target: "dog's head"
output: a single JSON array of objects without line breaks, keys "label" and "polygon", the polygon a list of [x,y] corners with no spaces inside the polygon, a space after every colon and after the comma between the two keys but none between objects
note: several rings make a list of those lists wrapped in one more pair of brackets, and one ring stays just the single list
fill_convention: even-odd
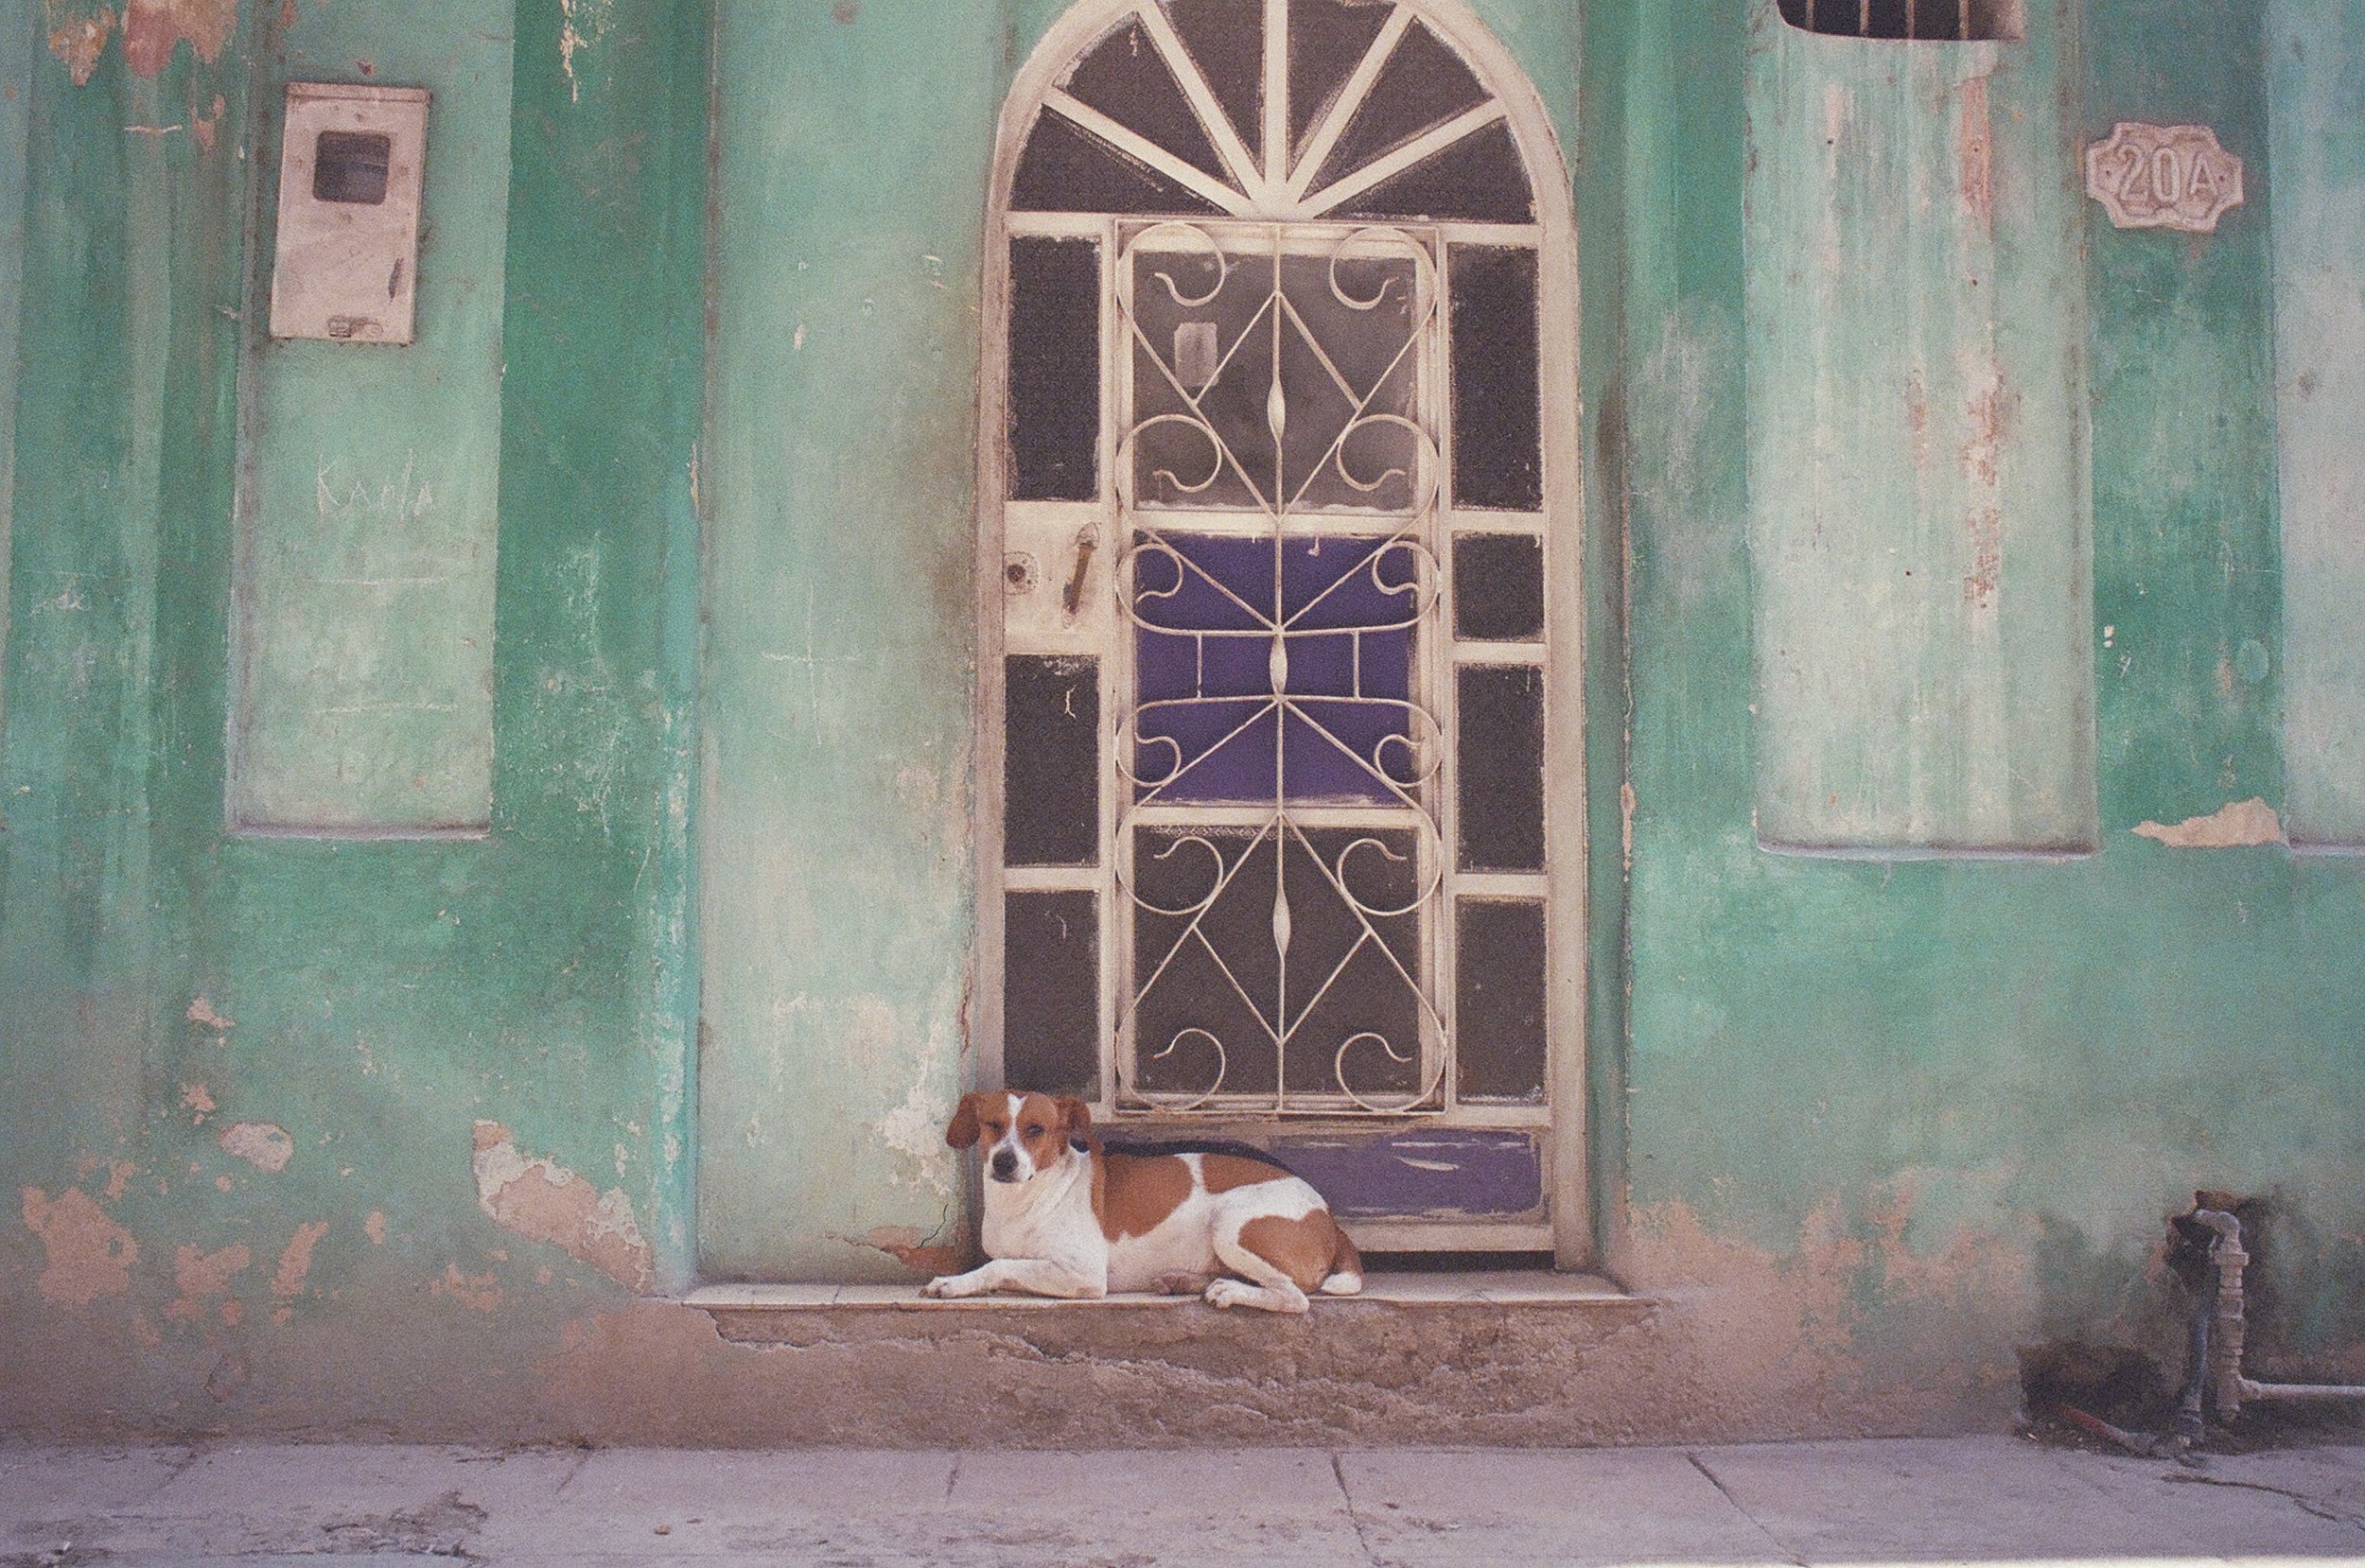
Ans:
[{"label": "dog's head", "polygon": [[945,1135],[948,1145],[964,1149],[983,1141],[987,1176],[998,1182],[1020,1184],[1068,1159],[1072,1145],[1093,1147],[1090,1108],[1074,1096],[1054,1097],[1037,1093],[978,1091],[964,1095]]}]

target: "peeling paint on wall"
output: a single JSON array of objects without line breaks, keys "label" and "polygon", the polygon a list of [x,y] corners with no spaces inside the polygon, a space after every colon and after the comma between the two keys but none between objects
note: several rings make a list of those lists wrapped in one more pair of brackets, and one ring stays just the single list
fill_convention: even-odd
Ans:
[{"label": "peeling paint on wall", "polygon": [[[1632,1267],[1637,1287],[1680,1306],[1691,1342],[1666,1370],[1666,1396],[1676,1401],[1697,1392],[1736,1407],[1785,1411],[1783,1420],[1810,1430],[1829,1422],[1877,1386],[1929,1377],[1992,1388],[2007,1403],[2016,1371],[2014,1339],[2034,1295],[2034,1282],[2023,1250],[2006,1234],[1952,1226],[1921,1246],[1909,1245],[1918,1193],[1909,1173],[1869,1190],[1856,1212],[1835,1196],[1802,1216],[1794,1246],[1770,1251],[1721,1233],[1682,1199],[1642,1207],[1634,1215]],[[1905,1322],[1949,1324],[1945,1348],[1897,1333]],[[1694,1368],[1716,1368],[1704,1384]]]},{"label": "peeling paint on wall", "polygon": [[2073,304],[2081,211],[2056,168],[2060,139],[2063,0],[2047,0],[2024,46],[2013,50],[1831,49],[1760,7],[1748,60],[1743,219],[1746,336],[1746,502],[1750,527],[1759,835],[1768,845],[1810,849],[2091,849],[2093,834],[2085,502],[2077,426],[2084,322]]},{"label": "peeling paint on wall", "polygon": [[563,73],[568,80],[570,101],[580,101],[580,81],[574,69],[577,51],[604,40],[612,25],[612,0],[560,0],[562,22],[558,44]]},{"label": "peeling paint on wall", "polygon": [[[162,74],[181,43],[187,42],[200,61],[210,64],[218,59],[236,28],[237,0],[129,0],[120,18],[126,65],[137,76],[150,79]],[[117,14],[109,7],[84,11],[69,0],[44,0],[49,51],[66,65],[76,86],[87,85],[116,26]]]},{"label": "peeling paint on wall", "polygon": [[553,1244],[636,1292],[655,1289],[654,1260],[622,1188],[602,1193],[586,1178],[546,1159],[520,1154],[508,1128],[487,1120],[474,1124],[474,1173],[482,1210],[503,1228],[530,1239]]},{"label": "peeling paint on wall", "polygon": [[944,1141],[943,1130],[953,1115],[953,1102],[925,1082],[915,1083],[903,1101],[873,1125],[884,1145],[903,1157],[912,1184],[922,1186],[948,1201],[954,1196],[955,1161]]},{"label": "peeling paint on wall", "polygon": [[303,1293],[316,1246],[330,1228],[327,1221],[311,1221],[299,1226],[281,1254],[271,1287],[273,1296],[284,1299],[299,1296]]},{"label": "peeling paint on wall", "polygon": [[200,60],[209,64],[216,61],[235,30],[237,17],[237,0],[128,0],[123,20],[123,43],[126,63],[139,77],[153,78],[163,72],[180,43],[186,41]]},{"label": "peeling paint on wall", "polygon": [[2286,842],[2278,814],[2263,798],[2256,797],[2229,804],[2213,813],[2188,818],[2172,826],[2147,820],[2131,828],[2133,833],[2177,848],[2216,848],[2280,845]]},{"label": "peeling paint on wall", "polygon": [[294,1153],[293,1140],[287,1131],[276,1124],[240,1122],[224,1128],[217,1141],[224,1153],[246,1160],[266,1172],[276,1173],[286,1169]]},{"label": "peeling paint on wall", "polygon": [[498,1310],[503,1294],[499,1286],[497,1274],[489,1272],[479,1275],[464,1275],[455,1263],[447,1265],[444,1275],[429,1285],[433,1295],[449,1297],[474,1311],[490,1314]]},{"label": "peeling paint on wall", "polygon": [[140,1253],[131,1234],[104,1212],[90,1195],[79,1187],[70,1187],[51,1201],[40,1188],[26,1187],[21,1194],[24,1222],[43,1242],[48,1263],[37,1284],[44,1299],[79,1309],[103,1297],[124,1294],[131,1288],[130,1269]]},{"label": "peeling paint on wall", "polygon": [[104,50],[116,20],[113,9],[102,7],[87,14],[67,0],[45,0],[44,9],[49,51],[66,66],[75,86],[87,85]]},{"label": "peeling paint on wall", "polygon": [[219,1317],[223,1326],[236,1327],[243,1318],[243,1304],[230,1293],[234,1277],[252,1265],[252,1251],[245,1244],[237,1244],[208,1253],[194,1245],[182,1245],[175,1251],[174,1273],[180,1295],[164,1309],[166,1319],[177,1322],[193,1322],[202,1317],[214,1298],[227,1298],[219,1302]]}]

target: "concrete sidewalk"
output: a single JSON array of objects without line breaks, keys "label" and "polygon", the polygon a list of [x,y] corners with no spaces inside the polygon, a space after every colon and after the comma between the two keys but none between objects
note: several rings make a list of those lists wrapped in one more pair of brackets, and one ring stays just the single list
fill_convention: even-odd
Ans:
[{"label": "concrete sidewalk", "polygon": [[2202,1470],[1988,1437],[1689,1449],[1536,1451],[948,1452],[536,1450],[509,1453],[356,1445],[67,1450],[0,1446],[0,1568],[37,1564],[281,1564],[322,1557],[373,1564],[447,1559],[505,1565],[714,1564],[1155,1564],[1831,1563],[2135,1559],[2365,1560],[2365,1448],[2315,1447],[2210,1459]]}]

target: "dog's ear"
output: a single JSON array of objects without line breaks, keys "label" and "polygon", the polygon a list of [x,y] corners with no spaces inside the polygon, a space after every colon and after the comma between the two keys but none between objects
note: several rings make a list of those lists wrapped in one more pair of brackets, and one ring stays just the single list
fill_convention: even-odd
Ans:
[{"label": "dog's ear", "polygon": [[1080,1152],[1100,1153],[1100,1141],[1092,1129],[1091,1108],[1079,1098],[1073,1096],[1060,1096],[1054,1102],[1061,1117],[1064,1136],[1071,1146]]},{"label": "dog's ear", "polygon": [[945,1133],[947,1144],[957,1149],[965,1149],[975,1144],[980,1134],[976,1103],[980,1096],[972,1092],[964,1094]]}]

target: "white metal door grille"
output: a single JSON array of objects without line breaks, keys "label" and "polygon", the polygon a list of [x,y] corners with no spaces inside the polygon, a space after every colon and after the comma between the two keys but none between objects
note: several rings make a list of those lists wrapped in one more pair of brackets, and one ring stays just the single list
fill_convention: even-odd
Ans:
[{"label": "white metal door grille", "polygon": [[1435,239],[1395,227],[1164,222],[1123,227],[1118,276],[1126,422],[1114,466],[1122,555],[1114,576],[1129,636],[1119,639],[1117,688],[1131,697],[1117,718],[1110,762],[1118,775],[1114,873],[1123,901],[1117,1103],[1169,1111],[1401,1112],[1438,1109],[1450,1033],[1436,989],[1445,725],[1436,717],[1443,571],[1435,548],[1440,464],[1429,411],[1438,368]]}]

